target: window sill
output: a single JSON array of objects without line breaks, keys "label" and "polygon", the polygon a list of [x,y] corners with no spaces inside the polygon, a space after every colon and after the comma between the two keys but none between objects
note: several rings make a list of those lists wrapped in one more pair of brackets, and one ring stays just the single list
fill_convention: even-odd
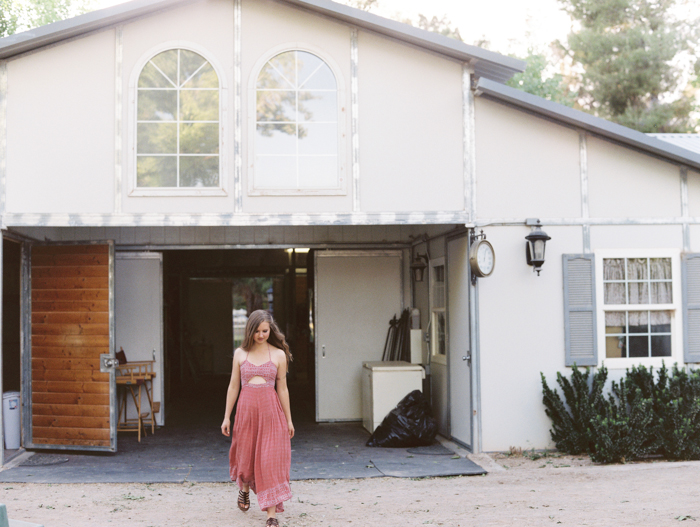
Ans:
[{"label": "window sill", "polygon": [[676,363],[683,364],[683,360],[672,356],[668,357],[628,358],[605,358],[599,366],[604,366],[609,370],[618,370],[627,369],[633,366],[639,366],[652,367],[655,369],[660,369],[665,362],[666,368],[671,368]]},{"label": "window sill", "polygon": [[348,193],[343,189],[249,189],[248,195],[252,197],[279,196],[338,196],[345,195]]},{"label": "window sill", "polygon": [[228,196],[228,194],[223,188],[185,188],[181,189],[171,188],[164,188],[160,189],[156,188],[150,188],[146,189],[135,189],[129,192],[129,197],[215,197]]}]

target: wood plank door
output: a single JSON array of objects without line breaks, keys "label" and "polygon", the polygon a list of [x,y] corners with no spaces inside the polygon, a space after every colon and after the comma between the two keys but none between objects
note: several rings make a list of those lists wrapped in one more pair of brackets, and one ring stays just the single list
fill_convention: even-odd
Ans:
[{"label": "wood plank door", "polygon": [[380,361],[390,320],[395,315],[400,317],[402,308],[402,251],[317,251],[315,260],[316,300],[315,316],[316,322],[316,421],[362,420],[362,364],[366,361]]},{"label": "wood plank door", "polygon": [[23,323],[24,400],[23,411],[24,447],[77,450],[116,451],[116,390],[114,370],[101,372],[104,356],[114,358],[114,309],[113,276],[114,247],[111,243],[77,245],[29,245],[25,251],[25,269],[24,306],[30,318]]}]

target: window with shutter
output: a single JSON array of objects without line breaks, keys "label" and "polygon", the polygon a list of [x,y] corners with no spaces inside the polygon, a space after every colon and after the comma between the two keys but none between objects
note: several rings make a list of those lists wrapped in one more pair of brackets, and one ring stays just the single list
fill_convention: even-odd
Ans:
[{"label": "window with shutter", "polygon": [[683,319],[684,337],[683,341],[684,355],[684,362],[689,363],[696,363],[700,362],[700,254],[684,254],[682,259],[683,313]]},{"label": "window with shutter", "polygon": [[583,254],[579,255],[563,255],[563,267],[566,361],[566,366],[594,366],[598,364],[596,330],[595,269],[593,255]]}]

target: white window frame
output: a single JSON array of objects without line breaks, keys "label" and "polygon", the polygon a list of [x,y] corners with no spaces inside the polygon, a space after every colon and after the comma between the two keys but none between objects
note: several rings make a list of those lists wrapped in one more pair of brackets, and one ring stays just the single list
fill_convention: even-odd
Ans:
[{"label": "white window frame", "polygon": [[[680,250],[676,249],[604,249],[595,251],[596,301],[596,317],[598,340],[598,367],[604,365],[609,369],[625,369],[635,365],[640,366],[660,368],[664,362],[668,368],[675,363],[683,363],[682,288]],[[605,311],[634,311],[638,306],[640,311],[644,311],[644,305],[632,305],[628,304],[604,305],[603,260],[611,258],[671,258],[673,304],[652,304],[656,310],[671,311],[671,357],[661,357],[606,358]]]},{"label": "white window frame", "polygon": [[[430,318],[430,348],[431,362],[447,365],[447,348],[448,344],[447,325],[447,269],[444,257],[430,260],[429,290]],[[443,283],[445,288],[444,295],[444,307],[435,307],[434,295],[435,291],[434,287],[437,282],[435,279],[435,268],[442,266],[444,270],[444,279]],[[442,355],[437,352],[437,340],[438,328],[435,322],[435,314],[440,312],[444,313],[445,319],[445,354]]]},{"label": "white window frame", "polygon": [[[224,146],[232,144],[232,139],[227,135],[231,133],[228,123],[228,91],[224,70],[216,60],[213,53],[198,44],[186,41],[169,41],[160,44],[150,49],[140,57],[135,66],[130,77],[128,89],[128,154],[127,167],[128,175],[127,179],[128,183],[127,196],[132,197],[172,197],[176,196],[195,197],[219,197],[228,195],[229,153]],[[137,187],[137,158],[136,154],[137,136],[137,116],[138,80],[143,69],[150,60],[158,54],[172,49],[184,49],[197,53],[207,60],[213,67],[219,79],[219,186],[202,188],[144,187]]]},{"label": "white window frame", "polygon": [[[296,42],[279,45],[271,49],[258,60],[253,68],[248,87],[247,114],[248,128],[247,175],[248,196],[282,196],[347,195],[348,164],[346,118],[347,110],[349,106],[346,101],[345,81],[337,64],[321,49],[309,44]],[[328,65],[335,77],[337,86],[338,129],[337,134],[338,149],[337,164],[337,185],[332,187],[308,189],[292,188],[258,188],[255,184],[255,150],[257,106],[256,91],[257,80],[263,67],[273,58],[279,54],[293,51],[300,51],[314,54]]]}]

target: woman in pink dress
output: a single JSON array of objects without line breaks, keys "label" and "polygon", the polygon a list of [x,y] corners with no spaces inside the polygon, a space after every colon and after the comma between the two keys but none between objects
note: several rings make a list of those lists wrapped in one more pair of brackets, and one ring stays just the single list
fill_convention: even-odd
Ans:
[{"label": "woman in pink dress", "polygon": [[230,415],[238,398],[229,459],[231,480],[236,482],[239,488],[238,507],[245,512],[250,508],[249,491],[253,491],[257,496],[260,509],[267,512],[267,526],[279,526],[275,513],[283,512],[283,502],[292,498],[289,483],[291,459],[291,439],[294,435],[286,377],[287,367],[291,357],[284,335],[280,331],[269,312],[260,310],[252,313],[248,320],[242,345],[234,353],[232,373],[227,393],[225,414],[221,429],[225,436],[231,435]]}]

